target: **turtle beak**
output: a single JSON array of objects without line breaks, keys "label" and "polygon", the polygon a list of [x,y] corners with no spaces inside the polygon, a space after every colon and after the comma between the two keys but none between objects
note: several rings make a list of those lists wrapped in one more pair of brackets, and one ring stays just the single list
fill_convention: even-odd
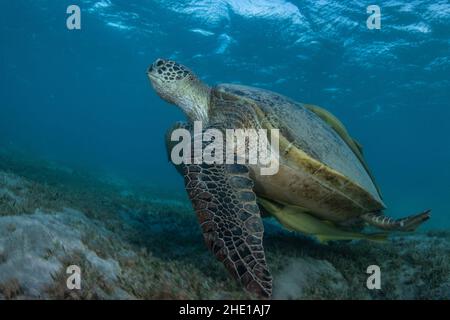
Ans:
[{"label": "turtle beak", "polygon": [[161,61],[162,61],[161,59],[157,59],[154,63],[149,66],[147,70],[147,74],[150,79],[158,79],[158,71],[159,67],[158,63],[161,64],[160,60]]},{"label": "turtle beak", "polygon": [[153,64],[149,66],[146,72],[147,75],[150,80],[158,79],[157,78],[155,70],[156,72],[156,70],[154,66],[154,64]]},{"label": "turtle beak", "polygon": [[147,75],[150,76],[155,75],[156,68],[155,68],[154,64],[151,64],[147,69]]}]

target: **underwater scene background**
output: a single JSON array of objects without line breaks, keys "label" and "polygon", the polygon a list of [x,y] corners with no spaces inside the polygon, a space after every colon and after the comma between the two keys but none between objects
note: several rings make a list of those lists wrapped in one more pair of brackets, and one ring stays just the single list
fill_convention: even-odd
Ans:
[{"label": "underwater scene background", "polygon": [[[0,107],[0,298],[205,298],[250,298],[205,248],[195,214],[185,193],[183,181],[167,158],[163,136],[172,123],[185,118],[180,110],[160,99],[151,88],[145,70],[158,57],[170,58],[186,65],[208,84],[238,83],[275,91],[298,101],[322,106],[337,116],[364,147],[365,156],[381,188],[389,216],[398,217],[432,208],[432,216],[417,233],[393,235],[389,243],[339,242],[322,245],[307,237],[287,231],[270,219],[265,221],[265,246],[268,262],[274,276],[274,298],[313,299],[446,299],[450,298],[450,254],[449,250],[450,204],[450,152],[448,127],[450,92],[450,6],[449,1],[376,1],[381,10],[381,30],[371,30],[366,27],[368,1],[207,0],[193,1],[152,0],[132,1],[121,0],[83,1],[17,0],[2,3],[0,14],[1,64]],[[79,264],[84,271],[82,291],[72,291],[65,287],[66,265]],[[365,286],[367,265],[378,264],[384,269],[382,290],[368,290]],[[67,30],[66,9],[71,3],[81,7],[81,30]]]}]

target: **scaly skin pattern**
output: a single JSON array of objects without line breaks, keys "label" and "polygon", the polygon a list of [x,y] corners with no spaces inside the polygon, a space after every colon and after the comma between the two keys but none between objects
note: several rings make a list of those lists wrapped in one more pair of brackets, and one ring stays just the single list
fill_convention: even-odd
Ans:
[{"label": "scaly skin pattern", "polygon": [[242,283],[246,290],[260,298],[270,298],[272,291],[272,278],[267,265],[263,245],[263,236],[264,230],[260,213],[253,190],[253,182],[249,177],[249,170],[246,165],[234,164],[210,165],[203,163],[194,165],[194,155],[190,164],[181,164],[186,190],[198,217],[207,246],[212,252],[225,266],[232,275]]},{"label": "scaly skin pattern", "polygon": [[374,226],[384,230],[397,231],[403,231],[407,232],[414,231],[417,227],[430,218],[430,210],[423,211],[425,212],[399,219],[394,219],[390,217],[385,216],[379,212],[369,213],[363,215],[362,219],[368,223]]}]

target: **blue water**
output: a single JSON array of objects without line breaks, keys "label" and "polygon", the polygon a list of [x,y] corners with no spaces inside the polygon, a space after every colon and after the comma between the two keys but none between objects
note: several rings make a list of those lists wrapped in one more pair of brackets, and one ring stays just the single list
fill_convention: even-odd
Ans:
[{"label": "blue water", "polygon": [[[158,57],[172,58],[188,66],[208,83],[234,82],[273,90],[298,100],[323,106],[339,117],[364,148],[365,155],[382,189],[389,215],[400,216],[431,208],[434,216],[426,225],[430,228],[448,228],[450,224],[450,149],[449,145],[450,93],[450,3],[446,1],[377,1],[382,13],[380,31],[366,28],[366,3],[361,1],[207,0],[193,1],[151,0],[135,1],[123,0],[81,1],[17,0],[3,2],[0,11],[1,63],[0,108],[0,146],[17,148],[47,158],[136,177],[164,187],[183,188],[182,180],[166,159],[163,139],[165,131],[173,122],[184,118],[181,111],[159,99],[149,85],[144,70]],[[66,27],[66,9],[72,3],[81,7],[81,30],[69,31]]]}]

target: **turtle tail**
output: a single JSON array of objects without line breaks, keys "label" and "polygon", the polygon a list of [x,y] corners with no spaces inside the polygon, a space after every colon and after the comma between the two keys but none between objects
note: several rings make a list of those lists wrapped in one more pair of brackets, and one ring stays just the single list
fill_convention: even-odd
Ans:
[{"label": "turtle tail", "polygon": [[395,219],[384,215],[380,212],[374,212],[365,214],[361,217],[364,221],[371,225],[384,230],[392,231],[396,231],[409,232],[414,231],[424,222],[430,218],[430,214],[431,210],[427,210],[423,212],[415,215],[408,216],[400,219]]}]

